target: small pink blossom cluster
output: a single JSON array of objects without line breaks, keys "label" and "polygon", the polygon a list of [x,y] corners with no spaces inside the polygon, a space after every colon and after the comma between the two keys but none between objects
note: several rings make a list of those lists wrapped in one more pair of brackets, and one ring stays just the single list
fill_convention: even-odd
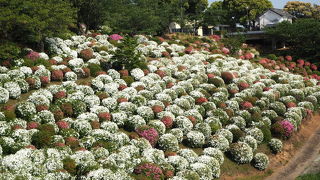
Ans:
[{"label": "small pink blossom cluster", "polygon": [[230,52],[231,51],[227,48],[223,47],[221,51],[225,54],[229,54]]},{"label": "small pink blossom cluster", "polygon": [[117,41],[123,39],[123,37],[117,34],[113,34],[108,37],[112,40],[113,40]]},{"label": "small pink blossom cluster", "polygon": [[294,130],[294,127],[292,123],[287,120],[284,120],[280,122],[280,124],[284,130],[284,134],[285,133],[284,135],[287,137],[290,137],[292,134]]},{"label": "small pink blossom cluster", "polygon": [[153,147],[155,146],[159,138],[159,135],[156,129],[146,125],[144,126],[142,126],[136,129],[136,131],[139,136],[144,138],[148,140]]},{"label": "small pink blossom cluster", "polygon": [[134,173],[137,174],[143,174],[147,176],[147,177],[151,177],[152,179],[157,180],[163,179],[163,172],[161,168],[157,165],[152,163],[143,163],[139,165],[134,169]]},{"label": "small pink blossom cluster", "polygon": [[26,55],[26,58],[33,60],[36,60],[40,58],[40,54],[38,52],[32,51],[30,53]]},{"label": "small pink blossom cluster", "polygon": [[207,102],[208,102],[207,98],[203,97],[200,97],[196,99],[196,104],[200,105],[201,104]]},{"label": "small pink blossom cluster", "polygon": [[57,122],[56,121],[56,125],[60,128],[58,129],[68,129],[69,127],[69,123],[65,121],[61,120]]},{"label": "small pink blossom cluster", "polygon": [[214,41],[218,41],[222,38],[218,35],[214,35],[210,36],[210,38],[216,40]]}]

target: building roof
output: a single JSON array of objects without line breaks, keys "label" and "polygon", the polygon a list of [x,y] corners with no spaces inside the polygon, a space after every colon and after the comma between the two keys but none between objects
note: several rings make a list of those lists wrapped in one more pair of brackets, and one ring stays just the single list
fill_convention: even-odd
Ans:
[{"label": "building roof", "polygon": [[277,14],[282,17],[293,18],[294,18],[294,16],[287,12],[282,9],[272,8],[269,9],[259,16],[257,17],[260,17],[266,13],[267,11],[271,11]]}]

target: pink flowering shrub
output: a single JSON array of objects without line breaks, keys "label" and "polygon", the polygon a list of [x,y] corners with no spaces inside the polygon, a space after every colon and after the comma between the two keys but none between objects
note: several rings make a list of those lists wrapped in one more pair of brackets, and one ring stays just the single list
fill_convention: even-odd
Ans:
[{"label": "pink flowering shrub", "polygon": [[292,56],[288,56],[290,55],[286,56],[285,55],[285,59],[288,61],[292,61]]},{"label": "pink flowering shrub", "polygon": [[62,71],[60,70],[53,70],[51,73],[51,79],[54,81],[62,81],[64,76]]},{"label": "pink flowering shrub", "polygon": [[109,36],[110,39],[116,41],[123,39],[123,37],[117,34],[113,34]]},{"label": "pink flowering shrub", "polygon": [[224,54],[229,54],[230,52],[231,51],[227,48],[224,47],[223,46],[222,51]]},{"label": "pink flowering shrub", "polygon": [[287,120],[281,120],[283,121],[279,121],[272,125],[272,126],[271,130],[274,136],[276,136],[280,137],[284,139],[288,139],[290,136],[291,138],[291,136],[294,131],[294,125],[290,122]]},{"label": "pink flowering shrub", "polygon": [[144,138],[148,140],[153,147],[155,146],[159,138],[159,135],[156,129],[151,127],[147,125],[143,125],[145,126],[141,126],[136,129],[136,131],[139,136]]},{"label": "pink flowering shrub", "polygon": [[246,57],[244,58],[249,60],[254,58],[254,54],[252,53],[246,53],[244,57]]},{"label": "pink flowering shrub", "polygon": [[156,164],[151,163],[147,162],[146,163],[142,163],[135,167],[134,172],[135,174],[140,175],[144,175],[152,179],[156,180],[160,180],[164,179],[164,175],[162,169]]},{"label": "pink flowering shrub", "polygon": [[40,58],[40,54],[38,52],[32,51],[30,53],[26,55],[26,58],[33,60],[36,60]]},{"label": "pink flowering shrub", "polygon": [[28,122],[27,125],[27,130],[33,129],[37,129],[39,127],[39,123],[37,122],[35,122],[31,121],[33,122]]},{"label": "pink flowering shrub", "polygon": [[218,35],[214,35],[210,36],[210,38],[216,40],[214,41],[218,41],[222,38]]}]

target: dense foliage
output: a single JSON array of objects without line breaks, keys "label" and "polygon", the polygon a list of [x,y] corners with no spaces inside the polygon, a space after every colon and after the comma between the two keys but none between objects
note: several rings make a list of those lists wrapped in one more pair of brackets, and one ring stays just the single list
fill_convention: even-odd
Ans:
[{"label": "dense foliage", "polygon": [[[311,58],[309,59],[315,58],[320,59],[320,48],[318,45],[320,42],[320,33],[318,30],[320,27],[320,21],[313,19],[299,19],[292,24],[288,22],[283,22],[279,24],[275,27],[266,29],[267,33],[286,43],[286,45],[290,47],[289,53],[298,57],[305,58]],[[308,41],[305,40],[308,39]]]}]

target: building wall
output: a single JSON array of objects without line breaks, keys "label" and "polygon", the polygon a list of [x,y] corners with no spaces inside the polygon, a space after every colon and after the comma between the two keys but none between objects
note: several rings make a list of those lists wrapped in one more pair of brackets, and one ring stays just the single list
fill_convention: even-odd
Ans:
[{"label": "building wall", "polygon": [[277,24],[284,21],[288,21],[292,22],[292,19],[288,19],[287,17],[283,17],[276,13],[273,13],[275,12],[268,10],[270,11],[268,11],[261,16],[259,18],[258,23],[260,26],[260,28],[264,28],[265,26],[270,25]]}]

